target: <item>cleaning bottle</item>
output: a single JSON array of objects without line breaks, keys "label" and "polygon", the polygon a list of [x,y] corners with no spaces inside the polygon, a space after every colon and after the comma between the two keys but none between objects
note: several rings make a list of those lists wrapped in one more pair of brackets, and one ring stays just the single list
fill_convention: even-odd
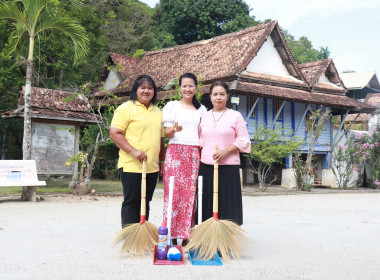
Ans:
[{"label": "cleaning bottle", "polygon": [[159,235],[158,242],[157,258],[160,260],[165,260],[167,257],[167,239],[168,229],[165,222],[163,222],[161,227],[159,227],[158,232]]}]

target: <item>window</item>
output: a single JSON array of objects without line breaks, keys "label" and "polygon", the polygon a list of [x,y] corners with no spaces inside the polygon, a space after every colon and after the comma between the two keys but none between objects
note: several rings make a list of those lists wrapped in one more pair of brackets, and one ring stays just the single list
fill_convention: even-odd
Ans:
[{"label": "window", "polygon": [[[248,102],[248,113],[250,112],[256,100],[257,99],[253,96],[249,96],[248,99],[249,99]],[[256,108],[255,108],[250,115],[250,117],[254,117],[255,119],[256,115]]]},{"label": "window", "polygon": [[[275,117],[280,109],[281,105],[281,100],[275,99],[274,102],[274,117]],[[282,120],[283,118],[283,111],[279,114],[278,119],[278,120]]]}]

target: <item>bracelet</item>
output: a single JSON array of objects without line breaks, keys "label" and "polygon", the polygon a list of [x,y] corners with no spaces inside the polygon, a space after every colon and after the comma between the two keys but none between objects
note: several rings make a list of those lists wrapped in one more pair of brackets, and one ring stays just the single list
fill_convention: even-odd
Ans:
[{"label": "bracelet", "polygon": [[133,152],[137,150],[134,148],[129,152],[129,153],[131,156]]}]

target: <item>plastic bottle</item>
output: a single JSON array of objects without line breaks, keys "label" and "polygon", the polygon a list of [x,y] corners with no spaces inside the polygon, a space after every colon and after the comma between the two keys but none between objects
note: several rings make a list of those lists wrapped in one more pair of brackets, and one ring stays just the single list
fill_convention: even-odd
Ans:
[{"label": "plastic bottle", "polygon": [[159,227],[158,232],[159,235],[157,257],[160,260],[165,260],[167,257],[167,239],[168,229],[165,222],[163,222],[161,227]]}]

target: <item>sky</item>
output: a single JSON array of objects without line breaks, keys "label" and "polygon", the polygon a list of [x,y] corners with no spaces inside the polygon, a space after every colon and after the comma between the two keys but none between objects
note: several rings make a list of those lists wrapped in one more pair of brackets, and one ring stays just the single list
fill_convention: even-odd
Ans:
[{"label": "sky", "polygon": [[[281,28],[286,30],[297,39],[302,36],[307,37],[312,43],[314,48],[324,47],[328,47],[330,51],[330,56],[333,60],[339,73],[348,70],[359,72],[376,71],[378,78],[380,74],[380,34],[380,0],[317,0],[245,0],[252,10],[250,15],[255,17],[256,20],[263,20],[267,19],[278,20]],[[139,0],[153,7],[160,1],[156,0]]]}]

